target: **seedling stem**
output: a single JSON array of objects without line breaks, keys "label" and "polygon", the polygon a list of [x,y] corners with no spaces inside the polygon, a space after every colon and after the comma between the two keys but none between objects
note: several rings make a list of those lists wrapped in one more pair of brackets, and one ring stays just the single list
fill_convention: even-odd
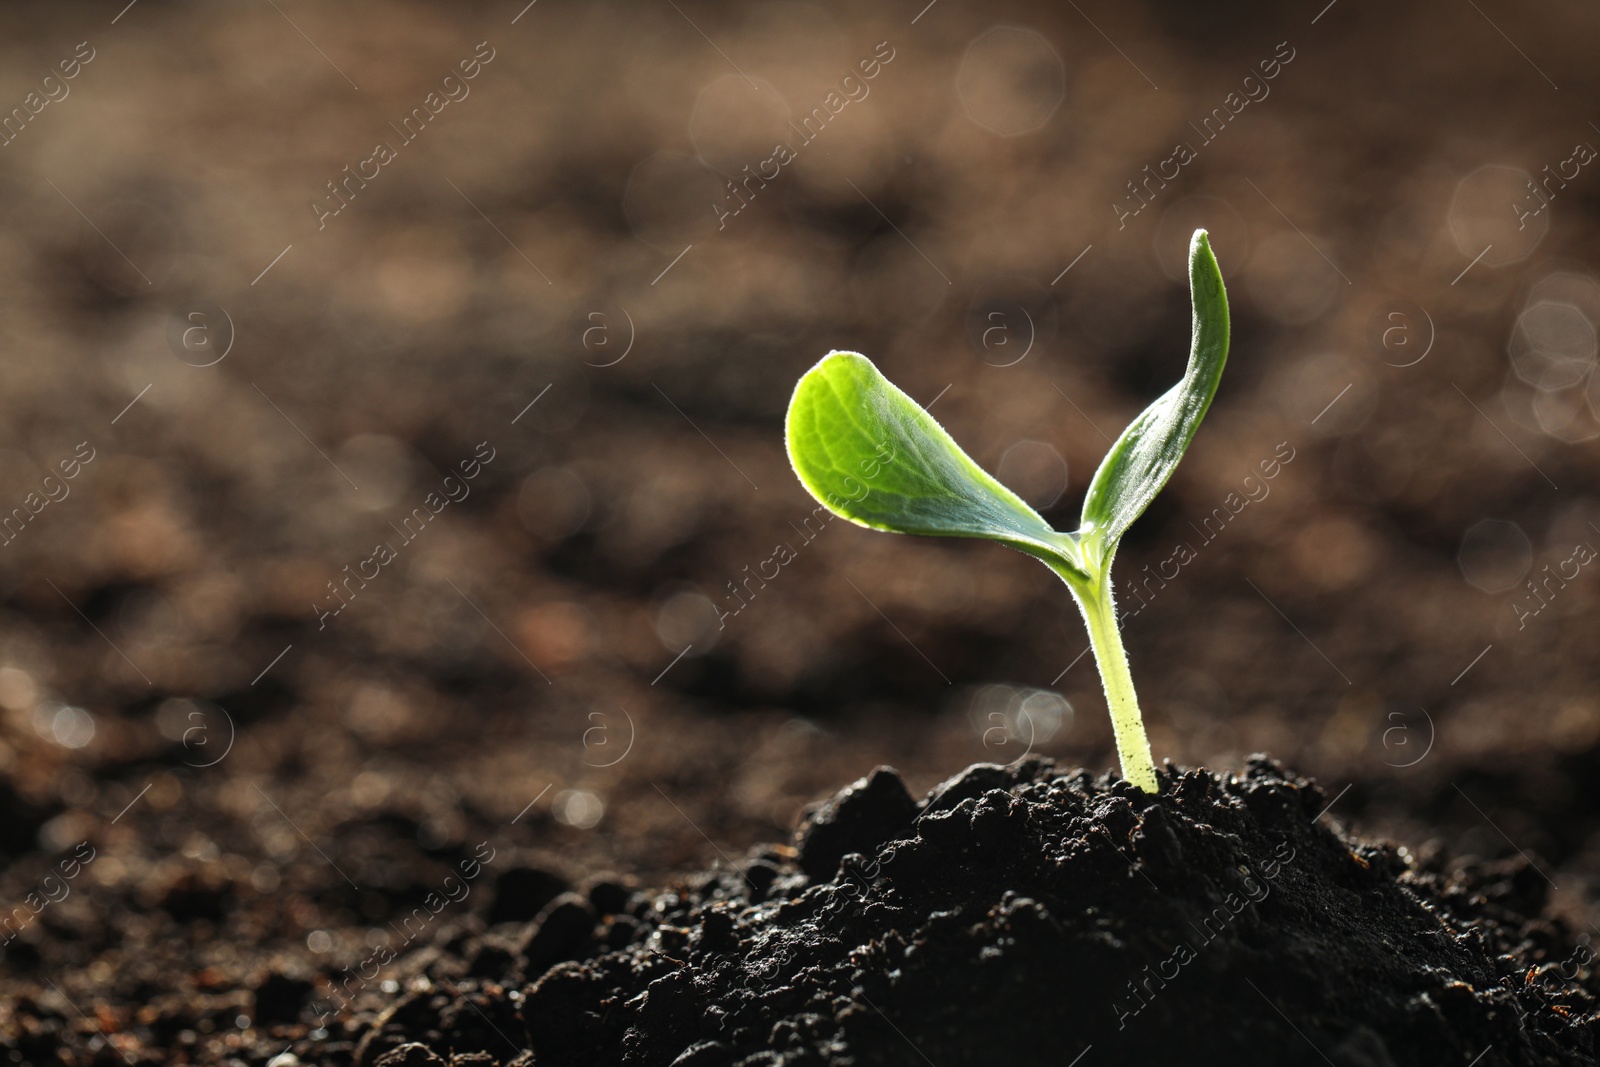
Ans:
[{"label": "seedling stem", "polygon": [[1108,564],[1091,585],[1060,571],[1082,613],[1105,693],[1123,775],[1138,788],[1149,793],[1157,792],[1156,768],[1142,719],[1126,653],[1119,632]]}]

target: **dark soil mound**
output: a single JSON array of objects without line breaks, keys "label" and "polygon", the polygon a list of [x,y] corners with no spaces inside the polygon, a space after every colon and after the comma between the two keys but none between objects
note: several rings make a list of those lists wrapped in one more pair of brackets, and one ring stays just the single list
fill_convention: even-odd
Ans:
[{"label": "dark soil mound", "polygon": [[1391,846],[1354,842],[1318,820],[1328,800],[1317,785],[1258,759],[1241,778],[1168,769],[1158,798],[1033,759],[1014,767],[975,765],[915,804],[893,770],[881,769],[808,815],[795,848],[757,848],[738,870],[707,871],[663,892],[626,896],[614,885],[552,901],[516,946],[463,945],[458,968],[436,967],[435,985],[401,1000],[366,1033],[355,1058],[365,1064],[509,1061],[526,1048],[537,1066],[619,1064],[686,1067],[769,1064],[1028,1065],[1191,1063],[1385,1065],[1593,1064],[1600,1042],[1590,960],[1560,922],[1542,917],[1548,884],[1522,862],[1446,872]]}]

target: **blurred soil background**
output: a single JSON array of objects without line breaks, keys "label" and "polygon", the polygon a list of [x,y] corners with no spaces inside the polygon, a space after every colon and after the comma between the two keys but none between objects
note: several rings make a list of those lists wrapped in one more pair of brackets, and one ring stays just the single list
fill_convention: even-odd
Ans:
[{"label": "blurred soil background", "polygon": [[782,415],[795,378],[831,348],[860,349],[1057,525],[1069,526],[1108,440],[1181,373],[1189,325],[1183,254],[1195,226],[1208,227],[1233,299],[1233,356],[1215,405],[1183,466],[1120,552],[1126,638],[1157,758],[1227,770],[1261,750],[1324,782],[1338,818],[1420,853],[1528,860],[1576,922],[1588,922],[1600,860],[1597,457],[1600,197],[1593,4],[1277,4],[757,3],[97,3],[9,3],[0,14],[0,114],[19,107],[0,152],[0,515],[11,516],[0,552],[0,903],[13,926],[0,963],[0,1054],[15,1062],[256,1062],[315,1027],[311,996],[372,952],[465,857],[494,858],[417,943],[523,919],[559,887],[612,871],[649,883],[787,835],[803,805],[886,762],[921,790],[975,761],[1009,762],[1030,750],[1100,771],[1115,758],[1096,673],[1068,595],[1037,563],[993,545],[891,537],[816,518],[783,453]]}]

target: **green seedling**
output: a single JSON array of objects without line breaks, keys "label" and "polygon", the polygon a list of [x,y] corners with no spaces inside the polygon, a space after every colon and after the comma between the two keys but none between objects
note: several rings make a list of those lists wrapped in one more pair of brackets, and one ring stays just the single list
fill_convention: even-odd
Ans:
[{"label": "green seedling", "polygon": [[980,468],[928,413],[858,353],[833,351],[799,380],[786,419],[787,450],[793,467],[807,490],[834,513],[858,525],[896,533],[975,537],[998,542],[1040,559],[1066,583],[1084,618],[1105,691],[1124,777],[1144,792],[1158,791],[1156,772],[1117,623],[1110,572],[1120,539],[1169,479],[1191,441],[1215,394],[1229,348],[1229,316],[1223,281],[1204,230],[1196,230],[1190,245],[1189,274],[1193,313],[1190,357],[1182,380],[1143,411],[1121,434],[1104,458],[1087,491],[1077,531],[1057,531],[1018,496]]}]

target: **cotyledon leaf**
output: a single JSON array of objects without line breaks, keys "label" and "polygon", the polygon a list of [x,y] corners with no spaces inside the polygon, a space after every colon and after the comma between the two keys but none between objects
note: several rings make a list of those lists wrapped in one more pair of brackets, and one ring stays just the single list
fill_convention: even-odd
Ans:
[{"label": "cotyledon leaf", "polygon": [[857,352],[831,352],[801,378],[791,399],[786,422],[787,448],[792,465],[805,487],[830,510],[856,524],[891,532],[940,536],[974,536],[1000,542],[1083,574],[1073,537],[1057,531],[1015,494],[980,468],[930,415]]},{"label": "cotyledon leaf", "polygon": [[1128,527],[1137,519],[1169,479],[1191,441],[1215,395],[1229,348],[1229,315],[1223,280],[1205,231],[1197,229],[1191,241],[1189,263],[1192,310],[1191,352],[1183,379],[1143,411],[1123,432],[1099,466],[1085,498],[1079,534],[1100,554],[1109,554]]}]

